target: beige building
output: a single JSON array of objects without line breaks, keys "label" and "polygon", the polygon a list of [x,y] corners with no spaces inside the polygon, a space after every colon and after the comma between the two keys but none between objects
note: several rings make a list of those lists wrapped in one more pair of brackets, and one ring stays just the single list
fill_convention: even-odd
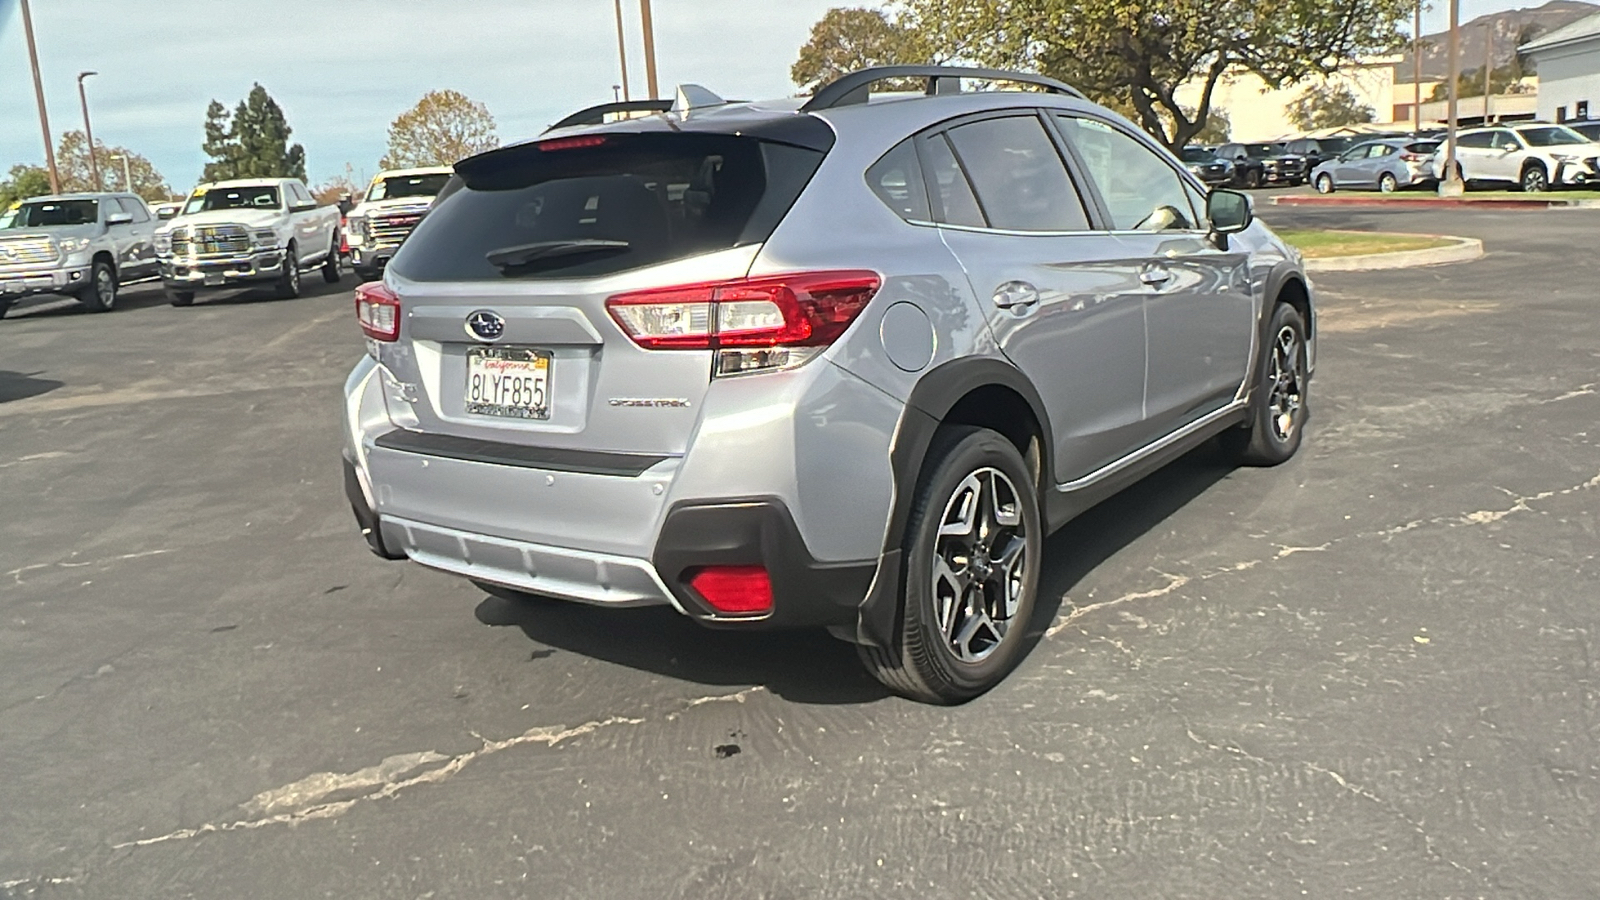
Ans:
[{"label": "beige building", "polygon": [[[1226,111],[1231,127],[1231,139],[1244,142],[1272,140],[1297,134],[1298,130],[1287,118],[1287,107],[1314,81],[1305,81],[1280,89],[1271,87],[1251,71],[1225,76],[1217,84],[1212,95],[1212,106]],[[1325,83],[1346,86],[1362,104],[1374,109],[1377,122],[1393,119],[1397,101],[1409,104],[1413,98],[1412,84],[1408,81],[1396,84],[1396,65],[1400,56],[1377,58],[1339,70],[1327,78]],[[1198,106],[1202,85],[1193,81],[1179,88],[1175,96],[1179,103],[1192,108]],[[1425,98],[1433,86],[1425,84],[1422,91]]]}]

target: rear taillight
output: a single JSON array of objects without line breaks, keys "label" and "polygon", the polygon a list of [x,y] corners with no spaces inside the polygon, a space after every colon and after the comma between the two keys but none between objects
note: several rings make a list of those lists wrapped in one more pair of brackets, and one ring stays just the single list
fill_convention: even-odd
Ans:
[{"label": "rear taillight", "polygon": [[1421,162],[1429,159],[1429,154],[1418,153],[1407,151],[1399,154],[1402,160],[1408,162]]},{"label": "rear taillight", "polygon": [[724,375],[791,367],[804,362],[837,339],[863,310],[881,285],[876,272],[854,270],[800,273],[640,291],[612,296],[607,302],[607,309],[631,340],[645,349],[717,349],[717,374]]},{"label": "rear taillight", "polygon": [[361,328],[368,337],[378,341],[391,342],[398,340],[400,316],[400,299],[381,282],[367,282],[356,288],[356,311]]},{"label": "rear taillight", "polygon": [[773,606],[773,593],[769,574],[763,566],[713,566],[692,570],[687,580],[690,587],[702,597],[718,613],[734,615],[752,615],[770,611]]}]

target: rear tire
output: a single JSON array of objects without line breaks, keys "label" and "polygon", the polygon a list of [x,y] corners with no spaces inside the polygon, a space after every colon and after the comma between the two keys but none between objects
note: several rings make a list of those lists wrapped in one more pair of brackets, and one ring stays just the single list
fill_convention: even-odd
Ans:
[{"label": "rear tire", "polygon": [[184,291],[168,290],[167,297],[170,304],[175,307],[187,307],[193,304],[195,297],[194,291]]},{"label": "rear tire", "polygon": [[116,302],[118,290],[117,276],[112,266],[104,260],[96,259],[92,266],[89,282],[77,295],[79,300],[90,310],[96,312],[107,312],[114,308]]},{"label": "rear tire", "polygon": [[871,673],[894,692],[927,703],[955,704],[977,697],[1001,681],[1019,661],[1036,600],[1042,538],[1037,491],[1021,454],[1006,438],[989,429],[961,426],[942,429],[934,439],[918,483],[903,545],[904,562],[898,627],[889,648],[858,646],[858,654]]},{"label": "rear tire", "polygon": [[335,233],[328,255],[321,268],[321,272],[324,282],[330,284],[338,284],[342,276],[338,249],[340,244],[339,234]]},{"label": "rear tire", "polygon": [[1315,187],[1319,194],[1330,194],[1334,192],[1335,188],[1334,181],[1329,174],[1324,173],[1316,178]]},{"label": "rear tire", "polygon": [[297,246],[292,241],[286,249],[283,265],[283,272],[275,283],[275,293],[277,298],[286,300],[298,298],[301,293],[301,283],[298,252]]},{"label": "rear tire", "polygon": [[1298,311],[1285,302],[1276,306],[1267,333],[1269,337],[1258,364],[1257,382],[1250,405],[1250,417],[1243,426],[1227,430],[1221,436],[1223,448],[1236,464],[1251,466],[1274,466],[1291,459],[1301,444],[1307,412],[1306,406],[1308,382],[1305,325]]},{"label": "rear tire", "polygon": [[1244,179],[1244,187],[1253,189],[1261,187],[1262,181],[1262,174],[1260,170],[1253,169],[1246,172]]},{"label": "rear tire", "polygon": [[1381,193],[1392,193],[1398,190],[1399,185],[1396,177],[1390,173],[1383,173],[1378,180],[1378,188]]}]

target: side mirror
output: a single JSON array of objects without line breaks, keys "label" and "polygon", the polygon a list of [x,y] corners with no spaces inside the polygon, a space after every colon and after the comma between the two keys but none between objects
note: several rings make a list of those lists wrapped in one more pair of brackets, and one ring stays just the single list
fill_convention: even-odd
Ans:
[{"label": "side mirror", "polygon": [[132,223],[133,219],[132,215],[125,212],[119,213],[112,213],[107,216],[106,221],[108,226],[126,225]]},{"label": "side mirror", "polygon": [[1519,145],[1514,142],[1508,142],[1502,145],[1502,150],[1507,153],[1514,152],[1520,149]]},{"label": "side mirror", "polygon": [[164,221],[170,220],[176,217],[178,213],[178,209],[174,208],[163,208],[156,213],[159,220]]},{"label": "side mirror", "polygon": [[1247,228],[1253,221],[1253,213],[1250,198],[1241,192],[1225,189],[1215,189],[1207,197],[1206,212],[1214,233],[1220,235],[1225,235],[1239,232]]}]

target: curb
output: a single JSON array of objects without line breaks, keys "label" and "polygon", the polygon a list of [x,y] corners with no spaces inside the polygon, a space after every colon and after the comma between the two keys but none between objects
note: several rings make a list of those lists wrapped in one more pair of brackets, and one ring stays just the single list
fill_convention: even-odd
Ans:
[{"label": "curb", "polygon": [[1482,240],[1444,235],[1422,235],[1456,242],[1448,246],[1427,249],[1320,258],[1305,258],[1304,263],[1307,272],[1364,271],[1407,268],[1473,261],[1484,256]]},{"label": "curb", "polygon": [[1480,199],[1425,197],[1386,200],[1359,196],[1308,196],[1293,195],[1271,197],[1271,205],[1311,207],[1321,206],[1340,207],[1356,206],[1389,209],[1427,209],[1443,207],[1456,208],[1476,207],[1481,209],[1520,210],[1574,208],[1600,208],[1600,200],[1587,199],[1565,200]]}]

